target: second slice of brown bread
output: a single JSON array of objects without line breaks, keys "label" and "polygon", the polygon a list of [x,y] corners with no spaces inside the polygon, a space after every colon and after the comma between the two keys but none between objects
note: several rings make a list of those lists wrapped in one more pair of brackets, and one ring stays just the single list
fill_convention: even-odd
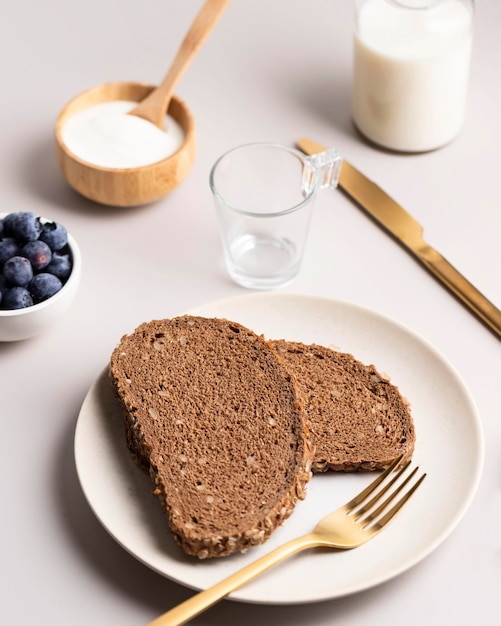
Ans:
[{"label": "second slice of brown bread", "polygon": [[189,316],[166,320],[158,320],[142,324],[130,335],[123,337],[111,356],[110,371],[113,388],[122,406],[128,445],[137,462],[148,469],[175,539],[185,552],[202,558],[224,556],[263,542],[289,516],[298,500],[304,498],[305,486],[311,475],[312,451],[303,403],[292,377],[265,340],[243,326],[226,320]]},{"label": "second slice of brown bread", "polygon": [[330,469],[341,471],[370,470],[384,469],[401,454],[406,461],[412,455],[415,443],[415,431],[409,405],[396,386],[392,384],[371,365],[365,365],[351,355],[318,345],[279,340],[271,342],[295,378],[306,399],[306,407],[312,430],[312,438],[315,448],[313,470],[318,472]]}]

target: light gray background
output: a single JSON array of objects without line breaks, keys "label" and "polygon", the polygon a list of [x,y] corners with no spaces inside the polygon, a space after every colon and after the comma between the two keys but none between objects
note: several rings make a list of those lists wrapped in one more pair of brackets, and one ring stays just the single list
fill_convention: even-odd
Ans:
[{"label": "light gray background", "polygon": [[[80,405],[120,336],[144,320],[177,314],[204,302],[246,292],[230,282],[224,271],[218,232],[208,186],[209,167],[222,152],[244,142],[275,141],[291,144],[303,134],[339,149],[344,156],[389,192],[424,225],[426,238],[487,296],[501,308],[501,213],[499,190],[501,3],[494,0],[476,2],[475,35],[466,125],[460,137],[449,146],[428,154],[403,156],[377,150],[359,138],[350,121],[350,99],[352,3],[347,0],[234,0],[175,91],[190,104],[198,125],[198,157],[189,178],[172,195],[151,206],[128,210],[100,207],[76,195],[63,181],[54,157],[53,125],[59,111],[74,95],[96,84],[127,79],[159,83],[202,1],[160,0],[87,0],[82,3],[50,0],[43,2],[13,2],[3,6],[0,33],[2,80],[0,167],[1,211],[29,210],[65,223],[80,243],[85,265],[78,299],[65,320],[47,335],[21,343],[0,345],[0,391],[2,504],[0,552],[3,584],[0,623],[7,625],[140,625],[192,594],[149,570],[123,551],[96,521],[80,491],[74,467],[73,434]],[[254,606],[225,601],[194,622],[205,625],[302,625],[385,626],[390,623],[492,626],[499,623],[501,534],[495,515],[501,515],[501,354],[499,341],[341,193],[325,191],[318,198],[302,272],[288,290],[344,299],[375,309],[412,328],[446,356],[466,382],[478,406],[486,433],[486,467],[475,502],[457,529],[437,551],[399,579],[353,597],[301,607]]]}]

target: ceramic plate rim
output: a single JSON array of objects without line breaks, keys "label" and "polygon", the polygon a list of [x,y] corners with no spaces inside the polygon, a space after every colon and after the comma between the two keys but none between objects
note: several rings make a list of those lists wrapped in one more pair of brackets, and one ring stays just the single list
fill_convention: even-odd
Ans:
[{"label": "ceramic plate rim", "polygon": [[[258,292],[218,300],[190,309],[189,314],[225,317],[245,324],[271,338],[276,338],[280,328],[285,339],[325,342],[327,332],[335,341],[335,347],[352,353],[365,363],[373,353],[384,364],[400,364],[400,371],[391,371],[390,378],[417,409],[415,459],[429,475],[419,492],[384,533],[361,548],[353,551],[301,554],[230,595],[230,599],[258,604],[295,604],[322,601],[355,593],[390,580],[419,562],[439,546],[455,528],[467,510],[475,494],[483,467],[484,445],[480,418],[471,394],[452,365],[429,343],[410,329],[380,313],[356,304],[327,297],[278,292]],[[110,443],[108,416],[117,412],[116,402],[105,391],[105,403],[99,395],[107,384],[106,367],[89,391],[80,411],[75,432],[75,459],[78,477],[86,499],[101,524],[124,549],[153,570],[178,583],[196,590],[204,589],[301,532],[307,532],[322,515],[342,504],[372,478],[367,475],[320,476],[312,478],[306,499],[266,544],[250,550],[247,554],[200,562],[180,554],[170,537],[158,505],[150,494],[149,479],[133,466],[123,441]],[[443,495],[446,480],[454,480],[455,474],[447,474],[447,462],[453,462],[460,453],[459,447],[467,449],[470,460],[464,480],[456,483],[456,496],[450,498],[449,509],[436,521],[433,533],[409,535],[409,525],[418,511]],[[425,381],[407,367],[396,347],[413,350],[413,366],[433,367],[436,375],[433,381]],[[428,434],[447,432],[453,438],[444,454],[445,469],[437,472],[435,443]],[[456,432],[451,429],[449,409],[438,381],[456,393],[454,411],[461,421]],[[318,581],[305,585],[312,567],[315,575],[329,572],[332,582]],[[423,413],[432,398],[439,418],[433,423]],[[367,574],[358,572],[361,550],[370,568]],[[386,563],[385,551],[392,547],[404,552]],[[304,326],[306,315],[309,322],[324,323],[328,328],[312,325],[307,332]],[[96,458],[96,443],[106,454]],[[384,335],[384,340],[371,334],[371,329]],[[159,542],[155,528],[165,535]],[[325,493],[331,499],[325,509]],[[98,487],[104,476],[106,485]],[[415,389],[406,388],[411,381]]]}]

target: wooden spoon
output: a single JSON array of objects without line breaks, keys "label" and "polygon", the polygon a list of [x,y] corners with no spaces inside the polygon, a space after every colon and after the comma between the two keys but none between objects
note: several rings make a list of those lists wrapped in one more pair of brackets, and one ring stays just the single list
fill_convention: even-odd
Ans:
[{"label": "wooden spoon", "polygon": [[230,0],[206,0],[192,24],[184,39],[168,72],[160,85],[156,88],[129,113],[147,120],[151,122],[163,130],[166,113],[176,84],[216,24]]}]

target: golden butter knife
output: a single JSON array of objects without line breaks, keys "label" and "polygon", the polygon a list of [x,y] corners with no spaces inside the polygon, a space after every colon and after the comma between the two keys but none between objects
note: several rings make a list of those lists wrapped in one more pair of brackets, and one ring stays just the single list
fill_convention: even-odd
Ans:
[{"label": "golden butter knife", "polygon": [[[423,229],[420,224],[384,191],[349,163],[343,159],[338,182],[339,187],[352,198],[371,216],[402,244],[439,280],[501,339],[501,311],[497,308],[465,278],[436,250],[423,240]],[[309,155],[324,151],[326,147],[306,138],[301,138],[296,145],[303,152]]]}]

